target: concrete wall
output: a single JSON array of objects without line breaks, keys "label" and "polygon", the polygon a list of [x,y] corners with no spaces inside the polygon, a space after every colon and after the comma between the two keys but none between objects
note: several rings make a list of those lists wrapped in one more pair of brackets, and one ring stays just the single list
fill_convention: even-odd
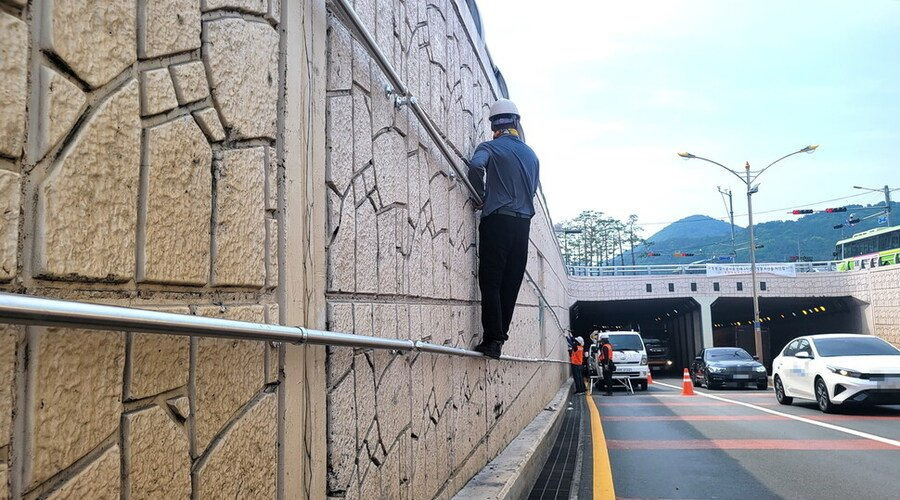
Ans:
[{"label": "concrete wall", "polygon": [[[344,20],[328,15],[326,138],[328,202],[327,280],[328,328],[384,337],[409,338],[469,349],[481,336],[477,267],[477,215],[465,186],[453,176],[451,166],[409,107],[396,108],[384,89],[389,80]],[[507,444],[550,401],[566,375],[563,365],[538,365],[342,349],[328,352],[328,496],[352,498],[430,498],[451,496]],[[383,53],[452,148],[459,165],[489,133],[486,111],[497,95],[480,40],[464,2],[440,0],[357,0],[353,7]],[[528,270],[535,280],[524,282],[505,353],[524,356],[564,356],[565,345],[560,328],[567,327],[567,282],[549,220],[542,205],[532,224],[532,242]],[[552,307],[539,299],[539,287]]]},{"label": "concrete wall", "polygon": [[[279,115],[285,78],[279,48],[283,41],[280,0],[55,0],[0,0],[0,290],[258,322],[279,322],[285,255],[279,248],[279,232],[285,226],[281,155],[284,121]],[[302,462],[279,453],[285,433],[284,347],[261,343],[47,328],[2,326],[0,337],[0,497],[100,498],[273,497],[290,465]]]}]

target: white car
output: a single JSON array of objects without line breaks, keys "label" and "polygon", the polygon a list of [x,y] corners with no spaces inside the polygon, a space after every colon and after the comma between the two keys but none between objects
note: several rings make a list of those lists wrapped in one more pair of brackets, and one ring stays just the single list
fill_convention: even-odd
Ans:
[{"label": "white car", "polygon": [[603,332],[600,338],[608,338],[613,350],[613,361],[616,366],[615,376],[627,375],[640,390],[647,390],[647,378],[649,373],[648,358],[644,343],[639,332],[625,331],[616,331],[614,332]]},{"label": "white car", "polygon": [[867,335],[843,334],[827,334],[800,337],[791,341],[773,361],[773,380],[777,401],[784,405],[790,405],[794,398],[815,400],[822,411],[827,413],[835,410],[837,405],[848,403],[887,404],[900,404],[900,350],[880,338]]}]

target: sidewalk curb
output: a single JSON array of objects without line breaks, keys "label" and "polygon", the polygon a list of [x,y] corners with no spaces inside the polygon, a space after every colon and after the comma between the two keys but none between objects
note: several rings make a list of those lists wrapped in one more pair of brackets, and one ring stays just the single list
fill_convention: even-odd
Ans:
[{"label": "sidewalk curb", "polygon": [[527,497],[537,478],[553,446],[563,421],[561,417],[566,409],[573,385],[572,380],[568,379],[545,409],[538,414],[498,456],[489,463],[464,486],[453,498],[461,500],[468,499],[519,499]]}]

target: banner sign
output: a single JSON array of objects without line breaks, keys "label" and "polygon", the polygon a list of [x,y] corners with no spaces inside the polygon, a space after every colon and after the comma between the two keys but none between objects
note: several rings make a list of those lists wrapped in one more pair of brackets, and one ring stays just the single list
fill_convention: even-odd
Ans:
[{"label": "banner sign", "polygon": [[[750,264],[706,264],[706,275],[711,276],[744,275],[751,275],[751,268]],[[760,274],[769,274],[788,277],[796,277],[796,266],[792,263],[764,263],[756,265],[756,272]]]}]

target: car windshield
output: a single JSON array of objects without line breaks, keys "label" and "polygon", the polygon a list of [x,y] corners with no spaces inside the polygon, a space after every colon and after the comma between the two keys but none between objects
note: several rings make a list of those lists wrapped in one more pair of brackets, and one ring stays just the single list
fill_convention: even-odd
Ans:
[{"label": "car windshield", "polygon": [[847,337],[812,339],[820,356],[826,357],[849,356],[890,355],[896,355],[900,356],[900,350],[899,350],[880,338],[867,336],[861,336],[857,337]]},{"label": "car windshield", "polygon": [[624,351],[629,350],[639,351],[643,349],[643,345],[640,336],[636,335],[614,334],[609,335],[609,340],[614,350]]},{"label": "car windshield", "polygon": [[753,358],[745,350],[737,348],[738,349],[714,349],[707,351],[706,358],[710,360],[752,360]]}]

